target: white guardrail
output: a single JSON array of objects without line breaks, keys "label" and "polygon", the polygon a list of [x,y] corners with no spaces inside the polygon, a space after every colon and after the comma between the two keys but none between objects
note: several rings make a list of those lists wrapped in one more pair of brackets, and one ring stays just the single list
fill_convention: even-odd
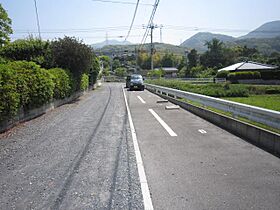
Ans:
[{"label": "white guardrail", "polygon": [[150,90],[159,94],[164,94],[168,96],[170,95],[176,98],[181,98],[197,102],[205,106],[213,107],[213,108],[227,112],[231,113],[235,117],[243,117],[253,121],[267,125],[280,130],[280,112],[266,109],[248,105],[216,98],[203,95],[199,94],[182,91],[170,88],[154,85],[149,84],[145,84],[146,89]]}]

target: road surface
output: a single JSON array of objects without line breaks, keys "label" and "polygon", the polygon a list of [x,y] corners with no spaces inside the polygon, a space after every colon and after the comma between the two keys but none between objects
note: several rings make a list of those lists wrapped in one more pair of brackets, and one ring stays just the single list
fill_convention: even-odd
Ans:
[{"label": "road surface", "polygon": [[[111,83],[106,83],[98,90],[90,92],[73,103],[62,106],[40,117],[22,124],[0,136],[0,209],[143,209],[152,206],[147,206],[147,199],[151,198],[153,209],[279,209],[280,193],[280,159],[260,149],[206,121],[184,110],[166,110],[164,106],[172,104],[156,103],[159,97],[146,91],[123,91],[123,84]],[[139,145],[140,152],[135,148],[135,144]],[[127,108],[123,92],[125,94],[128,106]],[[145,190],[145,186],[149,186],[149,191]],[[134,124],[135,131],[130,131]],[[143,182],[144,176],[148,182]],[[139,156],[142,161],[140,165]]]}]

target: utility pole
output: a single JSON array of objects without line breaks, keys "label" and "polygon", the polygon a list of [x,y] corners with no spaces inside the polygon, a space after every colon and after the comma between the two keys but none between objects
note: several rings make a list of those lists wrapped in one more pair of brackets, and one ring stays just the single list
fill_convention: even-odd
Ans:
[{"label": "utility pole", "polygon": [[37,24],[38,30],[39,38],[41,41],[41,34],[40,29],[39,18],[37,6],[36,0],[34,0],[36,15]]},{"label": "utility pole", "polygon": [[163,25],[160,25],[160,43],[163,43],[162,36],[162,31]]},{"label": "utility pole", "polygon": [[158,28],[158,26],[153,24],[152,22],[151,25],[147,26],[151,29],[151,70],[154,70],[153,56],[154,52],[153,36],[153,30],[156,28]]},{"label": "utility pole", "polygon": [[153,70],[154,69],[153,62],[154,46],[153,45],[153,30],[155,27],[153,24],[153,22],[150,27],[151,31],[151,70]]}]

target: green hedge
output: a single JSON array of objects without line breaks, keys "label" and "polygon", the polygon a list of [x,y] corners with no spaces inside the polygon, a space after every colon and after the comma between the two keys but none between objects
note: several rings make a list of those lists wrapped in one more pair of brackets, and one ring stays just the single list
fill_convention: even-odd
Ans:
[{"label": "green hedge", "polygon": [[261,78],[264,80],[280,80],[280,71],[261,71],[260,74],[261,74]]},{"label": "green hedge", "polygon": [[261,79],[261,75],[260,72],[255,72],[245,71],[247,72],[243,71],[245,72],[239,72],[229,73],[228,75],[228,79],[232,81],[240,80],[245,79]]},{"label": "green hedge", "polygon": [[228,71],[221,71],[217,73],[216,76],[218,78],[227,78],[227,77],[230,72]]},{"label": "green hedge", "polygon": [[6,65],[2,64],[0,64],[0,121],[7,119],[15,115],[17,112],[20,105],[20,95],[17,91],[17,81],[16,72],[12,69]]},{"label": "green hedge", "polygon": [[172,88],[185,91],[192,92],[209,96],[216,97],[245,97],[249,96],[249,92],[245,85],[230,85],[229,83],[221,84],[222,83],[214,84],[216,83],[208,84],[193,84],[187,83],[184,81],[172,80],[159,79],[155,80],[147,80],[147,82],[153,84]]},{"label": "green hedge", "polygon": [[49,69],[48,72],[51,73],[53,82],[54,82],[54,98],[57,99],[62,99],[70,95],[71,91],[71,80],[70,73],[69,73],[64,70],[60,68],[52,68],[54,69]]},{"label": "green hedge", "polygon": [[52,79],[52,75],[46,70],[42,69],[38,65],[33,62],[21,61],[14,61],[16,62],[11,62],[6,65],[10,67],[16,71],[17,90],[20,95],[20,105],[26,110],[32,108],[39,107],[44,104],[50,101],[53,97],[54,87],[54,83]]},{"label": "green hedge", "polygon": [[89,83],[89,76],[86,74],[82,74],[81,82],[80,85],[80,89],[84,91],[88,89]]}]

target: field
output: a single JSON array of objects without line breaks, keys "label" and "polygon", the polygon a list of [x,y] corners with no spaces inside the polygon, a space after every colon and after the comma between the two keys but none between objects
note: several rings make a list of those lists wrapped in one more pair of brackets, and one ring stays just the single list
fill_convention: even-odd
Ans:
[{"label": "field", "polygon": [[280,111],[280,94],[275,94],[271,95],[251,95],[248,97],[229,97],[223,98],[223,99],[237,102],[246,104],[260,107],[277,111]]}]

